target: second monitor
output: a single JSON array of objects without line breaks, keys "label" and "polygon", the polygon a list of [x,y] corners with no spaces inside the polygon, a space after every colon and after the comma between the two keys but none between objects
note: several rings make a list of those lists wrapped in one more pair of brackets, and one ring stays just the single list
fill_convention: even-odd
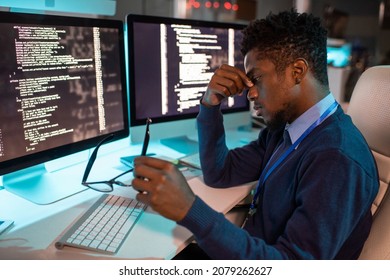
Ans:
[{"label": "second monitor", "polygon": [[[141,142],[144,134],[143,127],[147,118],[152,117],[151,138],[158,139],[163,143],[182,153],[196,152],[197,148],[186,136],[191,135],[196,135],[196,125],[195,118],[199,110],[199,101],[206,89],[209,81],[217,68],[222,64],[228,64],[243,69],[243,58],[240,50],[240,46],[244,25],[238,24],[158,17],[142,15],[127,15],[128,54],[130,97],[130,113],[131,135],[132,142]],[[225,125],[228,129],[250,124],[249,103],[245,95],[229,99],[221,105],[225,115]]]}]

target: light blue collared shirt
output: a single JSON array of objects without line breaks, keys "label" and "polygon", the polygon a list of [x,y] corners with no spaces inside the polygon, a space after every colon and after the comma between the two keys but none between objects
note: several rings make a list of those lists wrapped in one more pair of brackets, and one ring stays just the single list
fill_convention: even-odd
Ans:
[{"label": "light blue collared shirt", "polygon": [[[285,128],[288,131],[292,144],[324,113],[335,101],[335,99],[331,92],[321,100],[316,104],[310,108],[300,116],[293,122],[291,124],[287,124]],[[337,109],[337,107],[329,113],[327,117],[334,113]]]}]

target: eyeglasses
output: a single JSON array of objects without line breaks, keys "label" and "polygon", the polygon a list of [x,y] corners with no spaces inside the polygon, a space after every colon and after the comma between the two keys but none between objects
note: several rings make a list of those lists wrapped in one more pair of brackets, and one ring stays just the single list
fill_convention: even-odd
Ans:
[{"label": "eyeglasses", "polygon": [[[107,181],[86,182],[89,175],[93,165],[96,159],[98,151],[100,146],[112,139],[115,136],[111,134],[99,142],[92,153],[87,164],[82,180],[82,185],[90,188],[96,191],[103,192],[110,192],[114,189],[114,185],[125,187],[129,187],[132,186],[128,183],[123,182],[130,182],[130,174],[133,170],[133,168],[130,169]],[[141,156],[145,156],[147,151],[148,145],[149,145],[150,133],[149,126],[152,121],[149,117],[146,122],[146,128],[144,140],[141,153]],[[123,177],[119,180],[117,179]]]}]

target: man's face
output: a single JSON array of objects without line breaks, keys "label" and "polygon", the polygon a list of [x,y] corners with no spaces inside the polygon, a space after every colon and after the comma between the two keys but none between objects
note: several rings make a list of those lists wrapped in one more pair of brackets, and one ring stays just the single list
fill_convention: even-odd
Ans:
[{"label": "man's face", "polygon": [[276,71],[274,63],[267,59],[258,59],[257,52],[256,50],[252,50],[245,55],[244,65],[247,76],[251,79],[255,86],[249,89],[248,94],[248,99],[254,102],[254,109],[257,115],[263,117],[265,122],[270,129],[276,129],[282,126],[291,120],[292,113],[292,98],[294,93],[293,88],[295,84],[291,74],[291,70],[288,66],[283,72],[278,75]]}]

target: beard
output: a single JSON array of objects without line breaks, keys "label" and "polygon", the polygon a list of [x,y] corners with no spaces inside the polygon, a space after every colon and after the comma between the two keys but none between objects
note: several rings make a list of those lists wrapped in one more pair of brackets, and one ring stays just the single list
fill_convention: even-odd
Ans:
[{"label": "beard", "polygon": [[268,128],[272,131],[278,130],[285,126],[286,124],[285,111],[278,111],[267,121],[265,121],[266,124]]},{"label": "beard", "polygon": [[273,131],[279,129],[284,128],[289,119],[290,119],[292,110],[291,105],[292,104],[287,103],[283,106],[284,108],[272,114],[268,120],[264,120],[268,128]]}]

